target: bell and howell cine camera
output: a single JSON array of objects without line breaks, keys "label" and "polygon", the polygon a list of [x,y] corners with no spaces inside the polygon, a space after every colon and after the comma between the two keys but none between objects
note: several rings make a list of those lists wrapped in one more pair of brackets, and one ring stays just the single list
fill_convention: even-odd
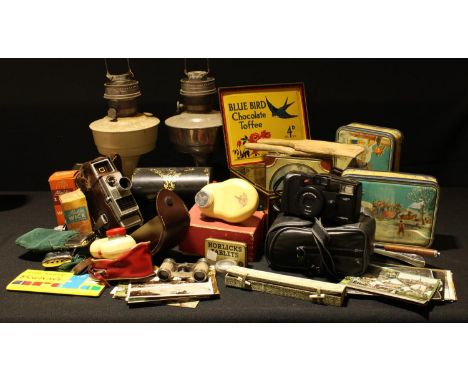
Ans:
[{"label": "bell and howell cine camera", "polygon": [[94,222],[94,229],[105,229],[117,227],[123,227],[127,229],[143,225],[143,219],[135,199],[131,191],[132,184],[130,179],[123,176],[118,169],[121,158],[117,155],[112,158],[103,156],[82,164],[79,176],[77,180],[77,184],[85,195],[89,205],[89,210]]},{"label": "bell and howell cine camera", "polygon": [[293,215],[308,220],[321,217],[321,221],[326,225],[336,226],[358,222],[360,213],[362,188],[361,183],[356,181],[329,174],[324,174],[308,175],[300,173],[289,173],[284,180],[284,186],[282,198],[282,211],[287,215]]}]

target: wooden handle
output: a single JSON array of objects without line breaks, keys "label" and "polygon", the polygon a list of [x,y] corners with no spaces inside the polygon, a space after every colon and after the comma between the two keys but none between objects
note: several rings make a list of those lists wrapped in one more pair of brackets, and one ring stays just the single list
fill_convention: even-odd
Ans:
[{"label": "wooden handle", "polygon": [[415,247],[416,246],[408,246],[393,244],[386,244],[382,246],[386,250],[399,252],[416,254],[421,256],[432,257],[437,257],[441,254],[436,250],[434,249]]}]

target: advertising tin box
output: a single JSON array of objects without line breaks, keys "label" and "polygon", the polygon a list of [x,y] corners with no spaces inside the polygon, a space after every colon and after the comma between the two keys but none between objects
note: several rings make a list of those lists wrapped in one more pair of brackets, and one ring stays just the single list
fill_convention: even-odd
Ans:
[{"label": "advertising tin box", "polygon": [[336,135],[336,142],[350,144],[356,144],[364,148],[365,151],[357,157],[357,168],[378,171],[399,171],[400,159],[403,137],[402,133],[399,130],[360,123],[352,123],[338,128]]},{"label": "advertising tin box", "polygon": [[376,218],[376,242],[419,246],[424,247],[429,247],[433,241],[439,198],[439,187],[435,177],[424,175],[389,172],[383,172],[355,169],[346,169],[341,176],[352,178],[362,183],[362,207]]}]

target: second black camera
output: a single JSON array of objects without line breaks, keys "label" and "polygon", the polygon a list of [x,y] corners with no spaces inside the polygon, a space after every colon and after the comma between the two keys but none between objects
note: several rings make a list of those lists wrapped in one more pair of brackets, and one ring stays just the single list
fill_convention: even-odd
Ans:
[{"label": "second black camera", "polygon": [[298,173],[287,174],[284,180],[284,188],[282,198],[282,211],[286,214],[297,216],[306,219],[320,218],[325,225],[340,225],[353,223],[358,221],[361,207],[361,201],[362,187],[360,182],[355,181],[330,174],[325,174],[309,175]]}]

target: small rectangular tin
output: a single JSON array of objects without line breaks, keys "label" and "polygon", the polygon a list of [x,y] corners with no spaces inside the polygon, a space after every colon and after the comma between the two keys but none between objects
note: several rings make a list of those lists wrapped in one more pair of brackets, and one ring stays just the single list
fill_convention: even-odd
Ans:
[{"label": "small rectangular tin", "polygon": [[383,172],[355,169],[346,169],[341,176],[352,178],[362,183],[362,208],[375,217],[376,221],[376,230],[375,241],[382,243],[392,243],[429,247],[433,241],[440,190],[436,178],[431,176],[391,172]]},{"label": "small rectangular tin", "polygon": [[[402,134],[399,130],[359,123],[352,123],[338,128],[336,134],[336,142],[350,144],[357,144],[366,150],[357,157],[357,166],[362,169],[378,171],[399,171],[401,150],[403,138]],[[337,158],[335,163],[341,160]]]},{"label": "small rectangular tin", "polygon": [[231,259],[237,261],[239,266],[247,266],[247,244],[242,242],[227,240],[211,238],[207,238],[205,241],[205,256],[207,257],[208,250],[214,251],[216,254],[216,261],[226,259]]}]

